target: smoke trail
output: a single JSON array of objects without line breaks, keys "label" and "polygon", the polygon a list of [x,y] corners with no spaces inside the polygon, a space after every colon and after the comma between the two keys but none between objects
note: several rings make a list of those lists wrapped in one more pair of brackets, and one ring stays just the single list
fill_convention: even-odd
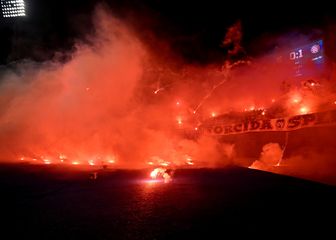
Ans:
[{"label": "smoke trail", "polygon": [[241,44],[243,34],[242,33],[242,25],[240,21],[238,21],[233,25],[230,27],[229,27],[223,40],[221,44],[221,47],[226,48],[228,48],[228,57],[230,58],[237,57],[237,55],[240,55],[245,53],[245,52]]}]

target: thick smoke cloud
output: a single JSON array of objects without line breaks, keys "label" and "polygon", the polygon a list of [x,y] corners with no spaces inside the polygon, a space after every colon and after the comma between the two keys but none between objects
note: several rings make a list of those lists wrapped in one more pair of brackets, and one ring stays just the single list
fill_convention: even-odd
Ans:
[{"label": "thick smoke cloud", "polygon": [[[48,62],[43,64],[23,63],[17,66],[18,72],[6,72],[1,84],[1,110],[1,148],[2,156],[8,159],[22,154],[35,157],[62,154],[68,155],[73,158],[86,157],[96,154],[112,154],[116,144],[125,144],[120,132],[131,131],[127,126],[129,119],[133,112],[131,100],[135,89],[142,74],[142,60],[145,54],[140,43],[122,23],[108,16],[103,10],[99,9],[96,13],[96,34],[91,41],[95,42],[92,46],[78,44],[71,60],[64,64],[56,62]],[[110,152],[106,152],[108,148]]]},{"label": "thick smoke cloud", "polygon": [[[220,167],[233,165],[250,166],[258,157],[245,156],[240,151],[255,147],[247,143],[241,147],[234,141],[203,136],[197,127],[205,120],[224,113],[243,112],[276,108],[280,117],[331,109],[336,98],[332,81],[325,82],[315,88],[298,86],[285,81],[292,72],[292,68],[278,57],[288,50],[279,48],[278,53],[264,56],[257,59],[246,57],[246,53],[240,44],[243,37],[241,23],[238,22],[228,29],[221,46],[229,50],[225,62],[202,65],[184,63],[165,41],[153,38],[147,43],[130,25],[111,16],[107,10],[99,7],[94,14],[95,33],[86,39],[87,45],[78,40],[70,59],[65,64],[55,59],[41,64],[23,60],[12,70],[1,70],[0,101],[0,152],[3,161],[19,161],[19,159],[57,162],[61,160],[80,163],[115,161],[116,167],[139,168],[158,164],[164,166]],[[314,179],[332,176],[331,165],[333,142],[331,138],[334,128],[317,135],[309,131],[302,134],[304,139],[314,139],[322,144],[314,148],[312,143],[300,145],[300,139],[289,136],[285,151],[283,142],[266,142],[261,149],[257,148],[251,150],[260,154],[260,159],[251,166],[255,168]],[[323,152],[323,158],[319,153],[323,143],[328,149]],[[284,168],[273,167],[279,163],[280,158]]]},{"label": "thick smoke cloud", "polygon": [[[118,167],[138,168],[146,166],[147,162],[162,163],[168,162],[177,165],[184,164],[187,160],[192,165],[194,160],[188,154],[187,150],[198,144],[193,141],[184,139],[175,133],[176,125],[171,99],[175,95],[165,90],[165,96],[156,95],[152,92],[158,84],[172,84],[170,76],[149,70],[160,68],[159,64],[153,63],[149,51],[126,24],[110,16],[107,10],[100,7],[96,12],[94,18],[96,28],[95,35],[90,37],[91,45],[78,43],[70,60],[65,63],[54,61],[39,64],[27,61],[23,61],[16,66],[15,71],[6,70],[2,75],[1,88],[1,116],[0,145],[1,157],[5,162],[19,159],[56,162],[60,160],[84,163],[93,160],[97,162],[115,160]],[[193,153],[204,156],[209,153],[218,151],[210,147],[204,150],[199,149]]]}]

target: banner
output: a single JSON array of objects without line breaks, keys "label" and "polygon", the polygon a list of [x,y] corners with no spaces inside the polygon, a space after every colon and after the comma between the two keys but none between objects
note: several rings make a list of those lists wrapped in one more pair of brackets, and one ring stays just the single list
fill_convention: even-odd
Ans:
[{"label": "banner", "polygon": [[271,119],[265,118],[253,119],[249,119],[239,122],[232,124],[225,124],[224,121],[222,123],[218,121],[214,120],[213,123],[210,123],[202,125],[201,128],[205,134],[210,135],[223,135],[238,134],[252,132],[289,131],[310,127],[326,126],[331,125],[336,125],[336,110],[329,111],[298,115],[290,117]]}]

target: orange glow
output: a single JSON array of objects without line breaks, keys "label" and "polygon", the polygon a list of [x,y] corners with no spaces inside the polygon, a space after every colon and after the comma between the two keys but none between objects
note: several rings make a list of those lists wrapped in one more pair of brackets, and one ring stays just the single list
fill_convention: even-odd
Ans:
[{"label": "orange glow", "polygon": [[75,165],[79,165],[81,163],[77,161],[72,161],[72,164]]},{"label": "orange glow", "polygon": [[191,156],[187,155],[185,155],[186,159],[186,164],[189,165],[194,165],[194,163]]},{"label": "orange glow", "polygon": [[[89,159],[88,164],[92,166],[96,164],[95,163],[94,160],[90,160]],[[74,164],[74,163],[73,162],[73,164]]]},{"label": "orange glow", "polygon": [[215,111],[214,113],[213,111],[211,114],[212,117],[215,117],[216,115]]},{"label": "orange glow", "polygon": [[307,113],[308,113],[309,109],[306,107],[304,106],[300,108],[300,113],[304,114]]},{"label": "orange glow", "polygon": [[177,123],[180,125],[182,125],[182,118],[181,117],[177,117]]},{"label": "orange glow", "polygon": [[165,162],[164,162],[159,165],[164,166],[166,167],[169,166],[169,163]]},{"label": "orange glow", "polygon": [[43,160],[44,164],[51,164],[51,161],[49,159],[45,159]]},{"label": "orange glow", "polygon": [[300,102],[301,102],[302,98],[301,96],[296,93],[292,96],[292,97],[291,101],[296,104]]}]

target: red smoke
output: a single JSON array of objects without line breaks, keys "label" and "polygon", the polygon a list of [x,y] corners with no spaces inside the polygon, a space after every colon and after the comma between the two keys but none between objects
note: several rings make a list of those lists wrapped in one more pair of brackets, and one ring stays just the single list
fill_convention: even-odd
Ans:
[{"label": "red smoke", "polygon": [[9,159],[20,155],[38,158],[42,156],[47,156],[53,158],[62,154],[68,158],[80,161],[84,158],[88,159],[116,155],[115,149],[119,147],[119,155],[127,154],[131,144],[122,136],[132,130],[135,138],[140,130],[134,126],[142,126],[137,118],[132,117],[136,110],[133,105],[134,92],[143,72],[142,64],[145,54],[141,44],[121,22],[108,16],[104,11],[99,10],[96,14],[96,35],[93,40],[94,46],[78,44],[71,60],[65,64],[50,62],[36,67],[29,63],[18,66],[22,74],[8,73],[1,87],[3,99],[1,103],[3,111],[0,118],[2,129],[0,137],[2,157]]},{"label": "red smoke", "polygon": [[[286,166],[280,170],[284,173],[316,179],[316,172],[311,169],[320,169],[318,176],[334,176],[330,168],[331,150],[335,147],[330,139],[334,129],[327,133],[317,135],[312,132],[302,132],[303,139],[314,138],[315,142],[328,143],[322,157],[318,152],[322,144],[317,148],[289,136],[288,145],[284,151],[283,140],[276,141],[270,140],[262,144],[256,145],[262,137],[256,135],[254,141],[207,137],[202,135],[198,128],[203,121],[225,113],[240,112],[252,112],[260,109],[267,115],[268,108],[281,102],[283,109],[283,117],[321,110],[321,102],[328,110],[336,100],[332,81],[314,89],[291,85],[284,81],[291,71],[286,62],[277,61],[273,54],[256,59],[236,61],[230,58],[245,52],[241,46],[242,33],[240,22],[229,28],[223,42],[223,47],[230,47],[226,64],[202,66],[184,64],[169,53],[169,48],[161,49],[157,47],[142,41],[128,25],[112,17],[104,10],[99,8],[94,17],[96,28],[95,35],[90,37],[91,45],[77,43],[71,59],[66,64],[53,61],[41,64],[26,62],[18,63],[16,72],[7,71],[3,74],[0,89],[0,144],[1,158],[5,161],[36,160],[47,164],[65,162],[89,165],[113,163],[117,167],[137,168],[152,165],[160,165],[166,167],[186,166],[199,167],[214,167],[232,164],[250,166],[257,158],[255,153],[262,153],[260,161],[253,165],[258,168],[274,171],[274,166],[280,157]],[[165,51],[160,58],[160,50]],[[312,152],[307,156],[304,152]]]},{"label": "red smoke", "polygon": [[[97,165],[110,163],[120,167],[136,168],[146,166],[150,161],[154,165],[174,166],[179,165],[193,165],[195,160],[188,151],[198,145],[193,141],[184,139],[177,133],[176,116],[175,94],[171,92],[172,76],[176,82],[181,76],[170,72],[166,67],[154,62],[153,58],[131,29],[122,22],[112,17],[104,10],[100,8],[95,13],[96,33],[91,38],[92,46],[78,43],[70,61],[64,64],[53,61],[41,64],[25,62],[17,66],[21,74],[6,71],[1,87],[1,130],[0,135],[1,147],[1,158],[5,161],[34,161],[47,164],[58,163],[70,163],[76,165]],[[184,124],[189,112],[184,104],[184,111],[179,122]],[[160,87],[162,92],[153,93]],[[216,151],[211,148],[205,151]]]}]

